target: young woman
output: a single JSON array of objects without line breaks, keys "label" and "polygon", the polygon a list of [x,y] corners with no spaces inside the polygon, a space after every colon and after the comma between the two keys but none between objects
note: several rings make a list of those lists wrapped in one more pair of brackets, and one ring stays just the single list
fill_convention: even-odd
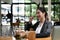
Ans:
[{"label": "young woman", "polygon": [[35,24],[33,27],[34,31],[35,31],[36,35],[37,38],[41,38],[50,36],[51,31],[52,23],[46,20],[47,14],[47,13],[44,7],[39,7],[37,10],[36,15],[39,21],[36,23]]}]

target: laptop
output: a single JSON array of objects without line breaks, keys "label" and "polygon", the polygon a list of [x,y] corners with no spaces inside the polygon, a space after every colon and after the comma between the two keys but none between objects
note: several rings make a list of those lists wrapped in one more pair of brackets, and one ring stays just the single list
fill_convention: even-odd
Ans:
[{"label": "laptop", "polygon": [[58,26],[54,26],[53,37],[52,35],[52,40],[60,40],[60,25]]}]

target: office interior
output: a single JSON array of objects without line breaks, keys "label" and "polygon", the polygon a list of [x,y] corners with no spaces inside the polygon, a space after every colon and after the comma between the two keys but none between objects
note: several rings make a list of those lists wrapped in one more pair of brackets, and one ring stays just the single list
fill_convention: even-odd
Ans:
[{"label": "office interior", "polygon": [[[20,25],[19,25],[19,28],[21,28],[22,30],[24,30],[24,23],[25,21],[29,21],[29,17],[33,16],[34,17],[34,20],[32,21],[33,24],[35,24],[37,20],[37,18],[36,18],[36,10],[39,5],[39,7],[45,7],[48,13],[48,16],[49,16],[49,21],[51,21],[53,26],[55,26],[55,28],[59,28],[58,30],[58,32],[60,32],[59,30],[60,30],[60,0],[1,0],[1,2],[0,2],[0,36],[9,36],[12,35],[12,36],[15,35],[12,33],[13,28],[12,28],[12,23],[15,23],[16,22],[16,19],[19,19],[20,20]],[[9,16],[8,14],[10,14]],[[58,27],[56,27],[57,25]],[[60,36],[58,35],[60,37]],[[59,34],[59,33],[58,33]]]}]

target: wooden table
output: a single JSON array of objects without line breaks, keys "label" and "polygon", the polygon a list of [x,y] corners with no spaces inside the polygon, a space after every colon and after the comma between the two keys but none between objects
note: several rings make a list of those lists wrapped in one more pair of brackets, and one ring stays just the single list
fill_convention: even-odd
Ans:
[{"label": "wooden table", "polygon": [[[4,37],[0,36],[0,40],[12,40],[12,37],[5,37],[7,36]],[[46,37],[48,38],[37,38],[34,40],[52,40],[51,37]]]},{"label": "wooden table", "polygon": [[[51,36],[46,38],[38,38],[34,37],[36,36],[34,31],[32,31],[28,33],[27,39],[32,40],[52,40],[52,37]],[[12,35],[11,37],[9,36],[10,37],[7,36],[3,37],[5,36],[0,36],[0,40],[12,40]]]}]

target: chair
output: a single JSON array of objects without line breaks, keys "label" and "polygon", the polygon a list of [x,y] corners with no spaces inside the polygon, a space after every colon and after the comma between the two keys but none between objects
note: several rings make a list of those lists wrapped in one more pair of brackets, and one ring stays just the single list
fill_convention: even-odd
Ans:
[{"label": "chair", "polygon": [[13,28],[14,27],[17,26],[19,29],[19,22],[15,22],[17,23],[12,23]]}]

